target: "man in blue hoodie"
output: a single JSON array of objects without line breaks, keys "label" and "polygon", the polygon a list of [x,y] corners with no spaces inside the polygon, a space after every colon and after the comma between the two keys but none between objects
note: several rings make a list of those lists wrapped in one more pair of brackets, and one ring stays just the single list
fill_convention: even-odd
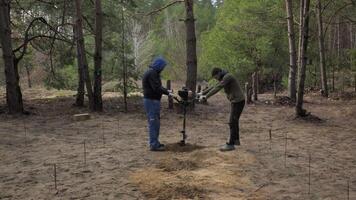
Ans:
[{"label": "man in blue hoodie", "polygon": [[162,86],[161,78],[160,75],[163,70],[168,63],[161,57],[156,57],[145,73],[144,73],[142,81],[143,90],[144,98],[144,106],[147,116],[148,120],[149,134],[149,143],[151,151],[164,151],[164,145],[159,142],[160,122],[160,110],[161,98],[163,94],[173,96],[173,93]]}]

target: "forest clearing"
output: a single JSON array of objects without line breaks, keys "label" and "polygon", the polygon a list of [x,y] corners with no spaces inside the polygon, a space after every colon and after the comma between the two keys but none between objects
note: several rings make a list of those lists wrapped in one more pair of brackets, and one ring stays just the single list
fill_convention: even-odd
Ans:
[{"label": "forest clearing", "polygon": [[348,0],[137,0],[0,0],[0,200],[49,199],[121,199],[125,200],[138,199],[167,200],[171,199],[246,200],[356,200],[356,0]]},{"label": "forest clearing", "polygon": [[[188,115],[187,133],[188,137],[186,146],[182,147],[176,144],[180,137],[182,115],[178,113],[171,114],[164,99],[162,114],[161,140],[168,144],[167,151],[154,153],[147,151],[146,117],[142,109],[141,98],[130,98],[129,113],[122,114],[122,100],[112,95],[104,95],[105,113],[94,114],[90,120],[79,122],[72,121],[72,115],[82,111],[70,105],[71,96],[54,97],[58,92],[49,92],[44,96],[37,96],[37,90],[31,90],[23,96],[31,102],[34,115],[19,117],[1,117],[1,145],[0,186],[2,190],[0,199],[144,199],[148,198],[161,199],[309,199],[347,199],[349,182],[349,199],[356,199],[355,177],[356,171],[355,167],[356,159],[355,150],[356,140],[354,136],[356,129],[356,101],[328,100],[309,94],[306,99],[306,108],[322,120],[294,120],[291,114],[293,107],[264,104],[273,98],[271,94],[262,95],[258,103],[247,107],[241,118],[241,145],[238,150],[226,153],[219,152],[217,147],[226,140],[228,130],[226,126],[228,109],[228,104],[223,94],[211,99],[211,106],[208,110],[205,105],[198,105],[195,112]],[[54,163],[57,168],[57,191],[54,184],[53,168]],[[84,163],[83,141],[86,141],[86,163]],[[309,155],[311,156],[310,169],[310,194],[309,191]],[[287,135],[287,147],[285,141]],[[271,129],[271,140],[269,135]]]}]

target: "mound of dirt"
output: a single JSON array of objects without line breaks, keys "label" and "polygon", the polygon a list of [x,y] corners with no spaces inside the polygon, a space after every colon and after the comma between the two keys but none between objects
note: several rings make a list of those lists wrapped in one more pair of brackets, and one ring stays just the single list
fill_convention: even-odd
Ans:
[{"label": "mound of dirt", "polygon": [[223,194],[227,190],[232,190],[237,187],[242,191],[236,191],[236,195],[243,197],[243,191],[256,187],[250,178],[245,176],[245,172],[241,171],[239,167],[243,167],[247,163],[255,162],[255,158],[249,154],[240,152],[238,157],[232,152],[227,154],[211,149],[203,149],[191,153],[179,154],[171,153],[160,159],[156,165],[152,167],[144,168],[138,170],[132,173],[130,177],[133,184],[137,186],[142,194],[149,199],[217,199],[210,195],[214,192],[219,194],[219,199],[231,199],[230,194]]},{"label": "mound of dirt", "polygon": [[138,185],[140,190],[147,198],[152,199],[162,200],[173,199],[206,199],[205,196],[206,191],[201,183],[193,177],[188,174],[190,173],[180,173],[180,176],[170,174],[159,169],[150,168],[146,168],[139,171],[135,173],[131,176],[132,182]]},{"label": "mound of dirt", "polygon": [[292,99],[287,96],[277,96],[275,100],[274,101],[274,105],[289,106],[294,106],[295,104],[295,103]]},{"label": "mound of dirt", "polygon": [[184,170],[194,170],[198,168],[198,163],[194,161],[190,160],[186,160],[175,158],[170,157],[167,159],[163,159],[158,163],[157,168],[161,169],[167,172],[177,171]]},{"label": "mound of dirt", "polygon": [[325,120],[320,118],[317,116],[313,115],[310,113],[309,113],[305,116],[301,117],[297,117],[294,115],[290,116],[289,119],[290,120],[292,120],[302,122],[317,123],[315,124],[320,123],[324,123],[325,121]]}]

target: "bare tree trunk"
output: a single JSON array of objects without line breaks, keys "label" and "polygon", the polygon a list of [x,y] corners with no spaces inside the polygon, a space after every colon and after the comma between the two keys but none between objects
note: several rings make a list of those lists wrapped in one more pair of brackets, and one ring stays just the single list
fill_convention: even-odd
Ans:
[{"label": "bare tree trunk", "polygon": [[196,44],[195,22],[193,7],[193,0],[185,0],[186,16],[185,22],[186,26],[186,46],[187,50],[186,54],[187,74],[186,87],[188,87],[195,95],[196,88],[197,66]]},{"label": "bare tree trunk", "polygon": [[253,96],[253,100],[256,101],[258,100],[257,87],[257,80],[258,82],[257,77],[257,72],[254,72],[252,75],[252,82]]},{"label": "bare tree trunk", "polygon": [[[352,50],[354,47],[355,40],[354,35],[355,35],[353,29],[353,25],[351,22],[350,27],[351,25],[350,30],[350,41],[351,45],[350,46]],[[353,59],[354,59],[353,56],[355,55],[351,54],[350,59],[351,64],[351,68],[355,67],[353,65],[353,63],[354,62]],[[354,90],[356,93],[356,73],[355,71],[354,78]]]},{"label": "bare tree trunk", "polygon": [[102,97],[102,93],[101,95],[102,89],[102,65],[102,32],[103,26],[102,21],[103,15],[101,5],[101,0],[96,0],[95,3],[96,18],[95,19],[95,42],[94,69],[94,110],[98,111],[102,111],[103,110]]},{"label": "bare tree trunk", "polygon": [[274,72],[273,76],[273,80],[274,90],[274,97],[276,100],[277,96],[277,86],[276,82],[277,76]]},{"label": "bare tree trunk", "polygon": [[295,39],[294,24],[292,6],[292,0],[285,0],[286,4],[288,28],[289,47],[290,61],[289,76],[288,83],[288,95],[294,102],[296,99],[296,52]]},{"label": "bare tree trunk", "polygon": [[8,108],[10,114],[16,114],[23,113],[23,106],[22,95],[21,90],[19,84],[19,77],[17,69],[17,63],[14,56],[12,49],[11,31],[10,24],[10,2],[6,0],[0,0],[0,40],[2,48],[4,63],[6,83],[6,99]]},{"label": "bare tree trunk", "polygon": [[[79,48],[77,44],[77,58],[78,76],[78,83],[76,99],[75,105],[83,108],[84,104],[85,87],[84,78],[83,67],[81,55]],[[76,43],[78,40],[78,31],[77,25],[74,25],[73,28],[74,38]]]},{"label": "bare tree trunk", "polygon": [[[300,11],[299,16],[300,14],[299,23],[299,38],[298,42],[299,40],[298,49],[298,61],[297,65],[300,66],[301,61],[300,59],[299,61],[301,52],[302,46],[301,47],[302,37],[303,32],[302,34],[304,19],[303,21],[304,11],[304,4],[305,4],[304,0],[299,0],[300,2]],[[297,75],[298,77],[300,76],[298,75]],[[297,73],[299,73],[298,71]]]},{"label": "bare tree trunk", "polygon": [[32,86],[30,74],[30,70],[28,66],[29,65],[25,65],[26,72],[28,85],[29,88],[32,88]]},{"label": "bare tree trunk", "polygon": [[322,94],[324,97],[328,97],[328,90],[326,73],[325,54],[324,38],[323,31],[323,25],[321,9],[322,10],[321,0],[318,0],[317,5],[318,31],[319,47],[320,65],[321,84],[322,88]]},{"label": "bare tree trunk", "polygon": [[76,5],[77,23],[77,39],[78,57],[81,61],[80,64],[82,64],[83,76],[85,85],[87,90],[89,102],[89,107],[92,111],[94,108],[94,104],[92,86],[90,78],[87,60],[86,61],[85,46],[83,32],[83,28],[82,21],[83,21],[82,17],[81,4],[81,0],[77,0],[75,1]]},{"label": "bare tree trunk", "polygon": [[[168,97],[168,109],[173,109],[173,105],[174,107],[173,102],[173,97],[169,96]],[[171,84],[171,80],[167,80],[167,89],[170,90],[172,89]]]},{"label": "bare tree trunk", "polygon": [[248,82],[246,82],[245,85],[245,103],[247,104],[251,104],[252,102],[251,89],[249,88],[251,88]]},{"label": "bare tree trunk", "polygon": [[302,0],[300,1],[304,1],[304,8],[300,8],[304,10],[302,31],[301,37],[301,51],[299,60],[301,61],[299,68],[299,74],[298,72],[299,77],[297,97],[296,108],[296,115],[299,116],[305,116],[306,112],[303,108],[304,87],[305,81],[306,68],[307,56],[306,58],[307,52],[308,43],[309,35],[308,37],[309,31],[309,19],[310,15],[309,10],[310,4],[310,0]]},{"label": "bare tree trunk", "polygon": [[[340,24],[340,16],[338,16],[337,19],[337,70],[339,71],[340,69],[340,64],[341,48],[341,41]],[[335,82],[335,69],[334,67],[333,78],[333,82]],[[339,73],[338,74],[338,79],[339,77]],[[335,91],[335,86],[334,89]]]},{"label": "bare tree trunk", "polygon": [[125,22],[124,7],[122,7],[122,42],[122,58],[123,76],[123,84],[124,102],[124,108],[126,113],[128,111],[127,100],[127,68],[126,64],[125,49],[125,39],[126,41],[125,34]]},{"label": "bare tree trunk", "polygon": [[356,92],[356,73],[354,76],[354,92]]}]

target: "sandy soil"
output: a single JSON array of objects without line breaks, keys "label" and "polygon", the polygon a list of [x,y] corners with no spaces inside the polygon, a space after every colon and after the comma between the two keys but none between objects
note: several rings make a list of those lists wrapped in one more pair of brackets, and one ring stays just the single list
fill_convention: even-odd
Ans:
[{"label": "sandy soil", "polygon": [[[101,114],[92,114],[92,119],[81,122],[75,122],[71,119],[73,114],[86,112],[86,109],[80,109],[70,106],[75,98],[65,96],[72,93],[50,91],[46,92],[34,89],[24,93],[26,106],[33,114],[23,117],[13,117],[1,113],[0,118],[0,199],[163,199],[307,199],[347,199],[348,191],[350,199],[356,199],[356,101],[338,101],[326,100],[310,95],[306,98],[305,108],[321,119],[297,120],[293,118],[293,107],[266,105],[266,101],[272,99],[270,95],[261,95],[258,103],[245,108],[241,120],[241,145],[236,151],[223,153],[218,151],[218,146],[224,144],[228,136],[228,121],[229,104],[222,93],[212,98],[209,106],[198,105],[195,113],[189,113],[187,126],[188,146],[182,147],[175,144],[181,139],[180,133],[182,118],[181,114],[168,110],[166,99],[163,100],[161,141],[167,145],[167,152],[149,152],[147,144],[146,118],[143,112],[140,98],[130,98],[129,113],[122,112],[122,100],[110,94],[105,94],[105,112]],[[54,183],[54,163],[56,167],[57,190]],[[5,104],[2,96],[1,105]],[[272,137],[270,141],[269,129]],[[309,155],[311,160],[309,169]],[[84,154],[84,141],[86,148]]]}]

